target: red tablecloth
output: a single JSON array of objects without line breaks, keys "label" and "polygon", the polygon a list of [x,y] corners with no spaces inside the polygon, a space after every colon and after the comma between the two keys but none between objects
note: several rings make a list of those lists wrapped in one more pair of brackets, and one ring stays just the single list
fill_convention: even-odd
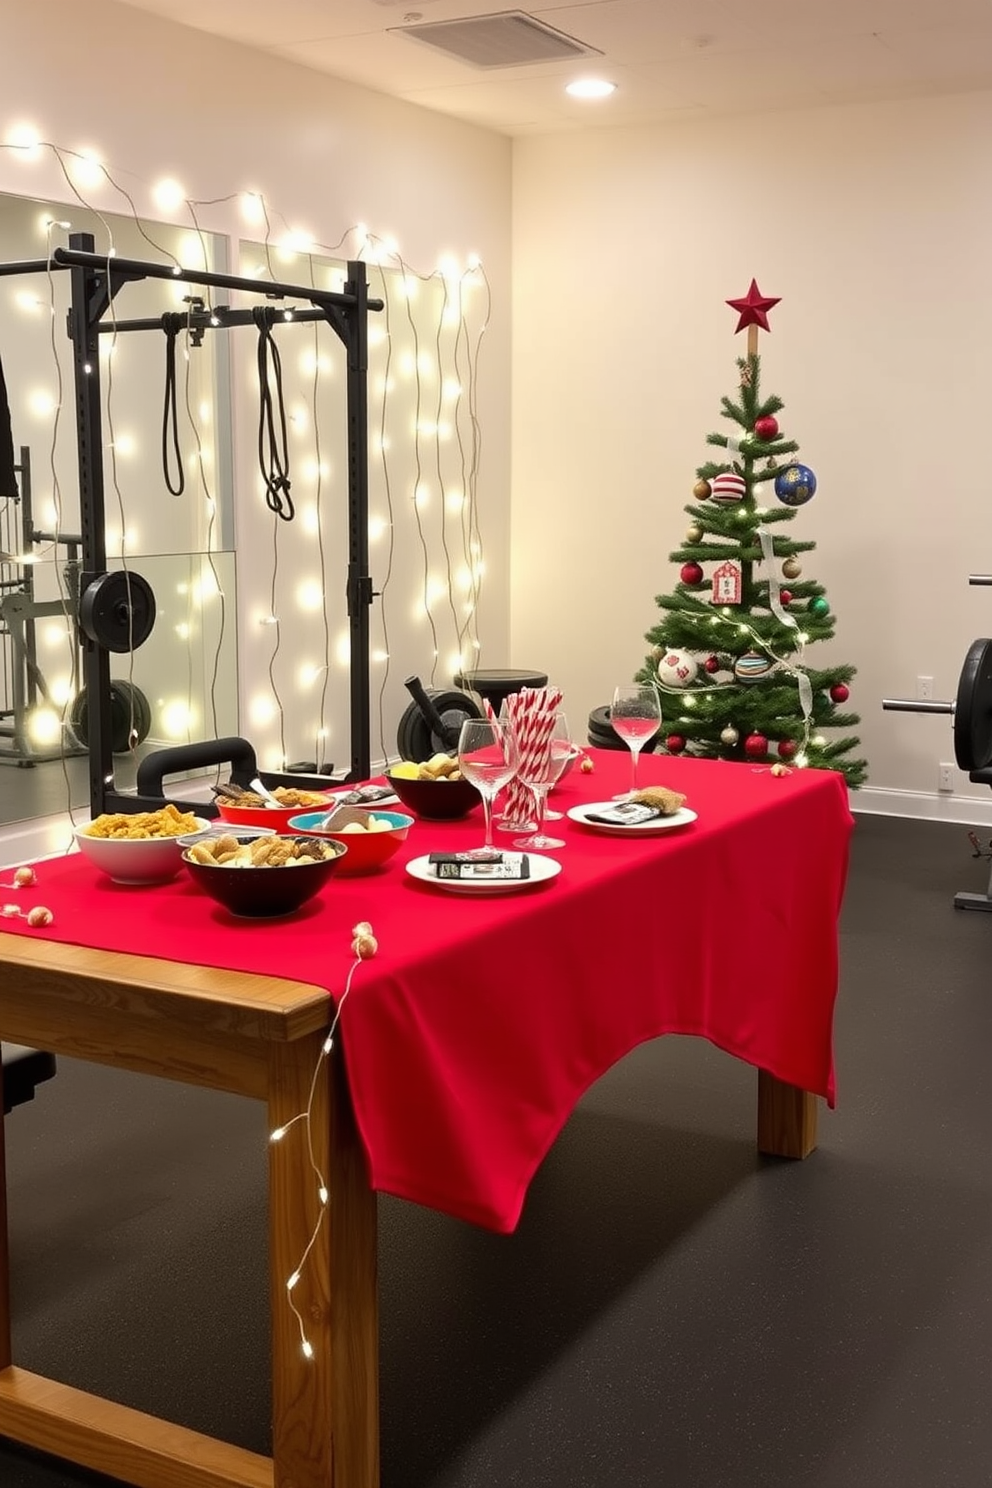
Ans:
[{"label": "red tablecloth", "polygon": [[[3,896],[26,909],[43,903],[56,914],[53,925],[37,932],[18,919],[2,921],[3,929],[81,945],[290,977],[340,995],[352,963],[351,926],[368,919],[379,941],[379,955],[358,967],[340,1022],[350,1084],[373,1186],[502,1232],[515,1228],[532,1175],[583,1092],[616,1061],[644,1040],[669,1032],[703,1036],[733,1055],[833,1102],[832,1022],[837,983],[837,919],[845,881],[851,818],[844,781],[834,772],[794,771],[783,779],[749,765],[644,756],[641,777],[684,791],[699,820],[684,829],[634,841],[594,834],[568,820],[553,823],[563,872],[549,884],[506,896],[469,899],[413,882],[403,863],[432,849],[476,845],[481,839],[481,811],[458,823],[417,823],[399,855],[377,876],[332,880],[315,902],[288,921],[233,921],[185,877],[152,889],[117,886],[76,854],[38,864],[36,886]],[[559,808],[607,798],[630,782],[627,754],[594,750],[595,773],[573,769],[552,798]]]}]

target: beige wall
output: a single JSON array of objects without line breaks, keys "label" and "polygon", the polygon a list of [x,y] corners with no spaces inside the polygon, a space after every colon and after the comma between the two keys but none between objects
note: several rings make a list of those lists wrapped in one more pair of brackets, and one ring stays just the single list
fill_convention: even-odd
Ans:
[{"label": "beige wall", "polygon": [[[641,128],[517,140],[514,151],[513,652],[557,675],[576,715],[607,701],[615,682],[628,679],[644,655],[643,633],[658,615],[653,599],[678,579],[667,553],[681,541],[696,465],[706,458],[705,434],[720,427],[719,400],[734,390],[735,360],[745,347],[725,298],[744,294],[753,274],[764,293],[783,297],[761,346],[764,387],[786,400],[781,421],[819,477],[819,492],[790,530],[818,543],[805,568],[825,584],[839,620],[829,656],[858,665],[852,698],[871,767],[874,806],[949,814],[951,803],[921,800],[936,791],[937,761],[953,759],[949,719],[881,712],[882,696],[914,696],[917,674],[932,675],[936,697],[953,697],[963,656],[975,636],[992,634],[992,591],[967,586],[969,572],[992,572],[992,483],[982,437],[988,421],[987,351],[992,331],[992,209],[987,188],[992,95],[967,96],[741,119],[679,129]],[[958,774],[955,797],[968,793],[982,810],[990,793]]]},{"label": "beige wall", "polygon": [[[992,102],[990,94],[764,116],[681,129],[630,129],[510,141],[101,0],[84,7],[59,1],[41,8],[3,4],[5,85],[0,134],[25,117],[63,147],[95,146],[150,216],[152,183],[173,174],[194,199],[261,189],[285,221],[332,245],[357,221],[397,238],[407,262],[428,271],[444,253],[482,255],[493,290],[493,312],[479,364],[489,558],[488,663],[546,667],[564,688],[575,729],[639,663],[656,596],[675,578],[667,555],[684,530],[683,506],[743,344],[723,299],[743,292],[751,276],[783,301],[762,344],[766,387],[786,399],[784,421],[820,478],[820,492],[794,526],[819,544],[808,568],[826,584],[840,621],[832,653],[859,666],[851,703],[859,710],[875,805],[947,815],[958,804],[977,820],[988,795],[958,777],[954,804],[934,796],[937,760],[952,758],[949,720],[881,712],[881,697],[912,693],[917,674],[933,675],[936,695],[952,697],[967,644],[992,628],[988,590],[968,588],[968,572],[992,570],[992,526],[983,440],[992,222],[984,180]],[[32,163],[0,149],[0,190],[72,198],[51,157]],[[235,238],[245,230],[233,201],[201,209],[204,225]],[[95,61],[98,85],[83,80],[82,57]],[[512,617],[503,587],[513,568]],[[512,383],[512,501],[509,488]]]},{"label": "beige wall", "polygon": [[[478,353],[475,411],[484,436],[476,496],[487,567],[480,610],[483,664],[506,665],[508,618],[510,143],[505,138],[103,0],[24,6],[1,1],[4,88],[0,111],[0,141],[25,121],[62,150],[94,149],[144,218],[162,218],[152,187],[164,177],[174,178],[196,203],[200,225],[228,238],[228,261],[238,267],[238,239],[260,235],[242,219],[237,198],[245,189],[265,194],[275,240],[288,229],[306,231],[329,257],[361,252],[353,227],[362,223],[380,242],[392,239],[411,274],[428,276],[448,257],[464,268],[474,254],[482,260],[492,306]],[[258,639],[256,594],[267,613],[272,546],[259,532],[258,474],[245,459],[235,479],[243,662]],[[381,709],[377,677],[373,678],[374,755],[383,741],[395,751],[397,716],[411,701],[401,682],[413,669],[440,687],[451,686],[450,673],[436,675],[427,625],[418,656],[408,602],[394,603],[390,625],[400,654],[389,681],[390,695]],[[70,222],[78,205],[51,149],[34,158],[0,146],[0,191],[65,202]],[[249,420],[259,417],[236,365],[234,373],[245,450],[255,448]],[[92,205],[117,214],[130,210],[124,197],[105,182],[84,191]],[[240,676],[244,732],[250,729],[252,691],[260,684],[249,659]],[[337,542],[326,575],[336,597],[343,593],[345,554]],[[418,534],[407,534],[404,558],[418,574],[424,563]],[[474,287],[471,317],[476,336],[487,292]],[[411,488],[391,493],[405,519],[413,508]],[[44,233],[24,248],[23,258],[45,252]],[[152,485],[161,485],[157,449],[150,450]],[[292,637],[283,634],[282,654],[290,666],[295,654]],[[348,763],[339,729],[330,757]],[[382,275],[370,268],[371,293],[382,293]],[[430,476],[434,452],[425,445],[419,452]],[[188,210],[180,207],[170,219],[190,226]],[[433,407],[434,389],[424,386],[425,408]],[[63,421],[62,439],[72,443],[71,421]],[[244,632],[245,616],[257,618],[250,638]],[[155,385],[151,401],[161,408],[161,386]],[[297,742],[289,758],[307,757]],[[34,440],[19,427],[18,442]]]}]

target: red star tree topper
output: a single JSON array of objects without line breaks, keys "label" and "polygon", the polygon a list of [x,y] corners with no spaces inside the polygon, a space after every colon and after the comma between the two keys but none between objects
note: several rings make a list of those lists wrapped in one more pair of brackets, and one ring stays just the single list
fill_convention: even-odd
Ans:
[{"label": "red star tree topper", "polygon": [[727,304],[739,312],[739,318],[735,333],[749,326],[755,326],[770,332],[767,312],[780,302],[780,297],[768,297],[762,295],[753,277],[746,297],[726,300]]}]

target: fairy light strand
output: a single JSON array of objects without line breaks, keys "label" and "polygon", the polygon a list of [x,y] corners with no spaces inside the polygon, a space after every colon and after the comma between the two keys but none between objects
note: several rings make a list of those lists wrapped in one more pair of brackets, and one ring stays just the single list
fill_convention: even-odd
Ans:
[{"label": "fairy light strand", "polygon": [[422,484],[423,472],[421,445],[422,380],[420,366],[420,336],[412,308],[412,298],[409,292],[408,278],[415,277],[408,267],[397,249],[390,255],[399,268],[399,276],[413,347],[414,379],[414,414],[412,508],[423,562],[422,606],[427,620],[432,642],[432,654],[429,678],[432,688],[435,682],[439,657],[439,637],[431,600],[430,587],[430,555],[418,498]]},{"label": "fairy light strand", "polygon": [[282,1142],[295,1126],[303,1124],[308,1160],[315,1182],[319,1213],[299,1260],[285,1283],[287,1303],[296,1320],[299,1329],[302,1355],[308,1360],[314,1358],[314,1351],[307,1335],[304,1317],[293,1299],[293,1292],[301,1278],[308,1259],[316,1244],[322,1229],[330,1197],[326,1178],[316,1160],[313,1147],[312,1116],[321,1070],[334,1049],[334,1037],[346,1002],[350,994],[354,975],[363,960],[371,959],[377,952],[378,944],[370,923],[364,920],[352,928],[352,945],[355,960],[349,969],[342,994],[338,1000],[334,1015],[315,1064],[305,1108],[269,1134],[269,1143]]},{"label": "fairy light strand", "polygon": [[[192,364],[190,356],[192,305],[188,311],[186,331],[186,359],[184,383],[184,396],[186,411],[195,444],[198,479],[204,498],[206,510],[206,523],[205,540],[207,559],[219,605],[217,637],[213,648],[209,695],[210,711],[214,737],[219,737],[217,694],[220,666],[227,621],[226,594],[216,562],[214,544],[216,520],[216,500],[213,494],[204,456],[204,449],[198,421],[194,413],[191,384]],[[187,653],[192,666],[192,647],[187,636]],[[201,599],[201,629],[203,608]],[[192,685],[188,693],[192,696]]]},{"label": "fairy light strand", "polygon": [[[323,463],[320,413],[321,367],[321,322],[315,321],[312,327],[312,337],[314,365],[310,393],[310,404],[313,433],[314,460],[316,469],[315,486],[316,532],[319,569],[322,579],[326,572],[323,497]],[[318,724],[314,746],[315,762],[319,771],[325,760],[327,729],[325,720],[330,672],[330,620],[328,606],[327,585],[325,581],[322,586],[321,620],[322,626],[323,662],[317,718]],[[316,287],[314,256],[307,253],[309,281],[312,288]]]},{"label": "fairy light strand", "polygon": [[389,383],[392,360],[391,302],[387,291],[386,276],[381,264],[376,265],[381,283],[385,337],[385,355],[383,375],[384,392],[380,409],[378,450],[388,521],[388,539],[384,574],[380,587],[379,615],[384,650],[386,658],[378,692],[378,713],[381,755],[386,760],[391,753],[385,743],[385,696],[390,674],[390,655],[388,610],[395,549],[395,522],[391,475],[391,464],[388,458],[386,431],[387,427],[387,397],[385,391]]},{"label": "fairy light strand", "polygon": [[[442,277],[443,295],[434,332],[434,370],[440,383],[432,434],[434,462],[441,500],[440,526],[447,594],[460,663],[466,662],[466,636],[472,633],[474,650],[479,652],[478,622],[480,582],[483,569],[477,498],[481,435],[476,394],[479,358],[491,308],[491,289],[477,260],[461,277],[456,295],[449,284],[450,272],[415,273],[392,241],[377,238],[360,225],[349,226],[337,244],[313,243],[320,252],[333,254],[351,237],[357,242],[355,256],[366,256],[382,277],[387,333],[384,340],[386,371],[380,421],[380,463],[387,519],[384,525],[385,582],[378,586],[383,644],[379,715],[382,754],[388,756],[385,746],[385,699],[389,673],[390,639],[385,600],[386,582],[395,581],[395,498],[397,461],[402,453],[412,459],[417,493],[425,465],[426,424],[421,428],[425,397],[420,354],[426,329],[408,290],[411,281],[428,282]],[[122,200],[138,233],[153,250],[171,264],[178,280],[184,277],[180,253],[146,225],[131,193],[111,170],[88,151],[66,149],[51,141],[31,141],[33,149],[50,154],[72,198],[96,217],[106,235],[106,270],[109,281],[116,250],[111,220],[82,187],[108,187]],[[453,424],[463,471],[460,509],[466,578],[458,578],[468,591],[464,621],[455,606],[451,555],[445,523],[449,505],[441,444],[444,385],[445,338],[442,330],[454,298],[458,301],[453,351],[456,387]],[[396,293],[402,293],[413,344],[413,382],[417,427],[409,444],[386,437],[389,423],[389,375],[395,347]],[[126,579],[129,575],[124,474],[117,458],[125,453],[115,427],[119,397],[115,397],[114,358],[120,348],[115,301],[110,296],[105,330],[108,368],[104,384],[110,485],[120,521],[121,541],[120,561]],[[166,213],[187,213],[205,264],[209,265],[209,246],[199,213],[202,208],[251,195],[264,225],[263,253],[269,274],[273,279],[273,223],[283,222],[289,242],[294,234],[285,218],[273,209],[262,192],[230,192],[220,196],[195,198],[174,186],[173,199],[161,205]],[[187,339],[187,411],[196,445],[196,461],[206,504],[208,562],[221,605],[221,626],[210,682],[210,711],[216,732],[220,651],[225,625],[223,588],[213,555],[217,508],[206,467],[204,445],[191,407],[189,343]],[[269,658],[268,678],[280,732],[280,753],[285,765],[287,712],[276,674],[283,640],[278,621],[279,553],[274,550],[271,592],[271,619],[277,626],[276,644]],[[431,629],[432,683],[442,652],[434,607],[440,589],[430,575],[427,533],[434,521],[424,523],[415,501],[413,513],[424,557],[422,600]],[[473,342],[460,292],[470,275],[480,274],[486,289],[485,321]],[[135,712],[133,616],[129,609],[128,680],[128,750],[133,754],[138,744]],[[63,525],[62,496],[55,466],[60,429],[58,416],[64,403],[64,388],[60,388],[52,434],[53,498],[59,531]],[[325,613],[325,649],[317,749],[321,755],[329,673],[329,632]],[[315,429],[318,510],[322,503],[321,431]],[[310,403],[317,410],[318,357]],[[467,404],[469,437],[463,432],[461,416]],[[322,546],[324,523],[318,514],[318,547]],[[209,316],[214,314],[209,290],[203,294]],[[71,167],[86,162],[86,180]],[[23,146],[5,142],[0,148],[23,150]],[[60,573],[59,579],[63,608],[66,600]],[[395,274],[387,273],[385,265],[395,266]],[[458,365],[461,357],[467,358],[467,368]],[[50,281],[49,299],[56,300]]]},{"label": "fairy light strand", "polygon": [[58,439],[65,388],[61,359],[56,335],[57,301],[55,278],[52,268],[52,234],[58,224],[51,218],[46,224],[46,276],[49,300],[49,342],[56,383],[56,395],[49,449],[49,465],[52,481],[52,502],[55,519],[52,545],[57,593],[65,624],[65,638],[69,667],[69,697],[60,717],[59,738],[59,759],[66,799],[71,800],[71,784],[66,747],[65,725],[65,707],[71,707],[74,689],[80,683],[80,663],[69,593],[63,565],[57,560],[63,520],[63,494],[57,466]]}]

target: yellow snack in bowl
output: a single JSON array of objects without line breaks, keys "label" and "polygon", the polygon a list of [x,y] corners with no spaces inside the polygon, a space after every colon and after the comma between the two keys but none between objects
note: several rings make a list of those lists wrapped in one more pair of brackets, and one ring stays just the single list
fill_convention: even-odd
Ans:
[{"label": "yellow snack in bowl", "polygon": [[419,763],[408,761],[401,761],[390,768],[389,773],[397,778],[408,779],[414,779],[418,778],[420,767]]}]

